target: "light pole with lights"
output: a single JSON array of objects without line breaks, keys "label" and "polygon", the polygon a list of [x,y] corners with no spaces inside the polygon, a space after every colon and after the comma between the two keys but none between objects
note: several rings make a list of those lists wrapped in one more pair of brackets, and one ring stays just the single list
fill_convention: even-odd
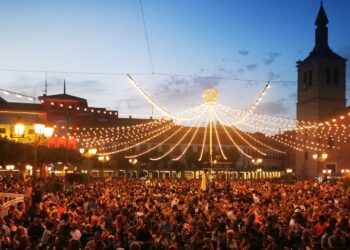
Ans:
[{"label": "light pole with lights", "polygon": [[256,158],[258,159],[253,159],[251,160],[254,166],[255,165],[257,167],[264,161],[260,158]]},{"label": "light pole with lights", "polygon": [[[327,160],[328,156],[328,154],[324,152],[319,154],[317,153],[313,154],[312,156],[315,161],[317,161],[317,169],[319,175],[321,172],[321,164],[322,164]],[[327,173],[328,173],[327,169],[323,169],[322,172],[324,175],[325,173],[325,177],[327,180]]]},{"label": "light pole with lights", "polygon": [[37,171],[37,160],[38,146],[42,141],[44,139],[48,139],[52,137],[54,130],[54,128],[52,127],[47,127],[43,124],[39,123],[35,123],[37,124],[34,124],[34,135],[35,135],[33,144],[34,152],[33,172],[33,179],[36,179]]},{"label": "light pole with lights", "polygon": [[14,133],[16,136],[14,137],[18,139],[16,140],[19,141],[19,139],[24,137],[24,133],[25,127],[22,123],[17,123],[16,125],[15,123],[14,129]]},{"label": "light pole with lights", "polygon": [[101,163],[100,176],[101,180],[104,176],[104,164],[110,161],[110,156],[106,155],[102,155],[98,157],[98,159]]},{"label": "light pole with lights", "polygon": [[87,172],[89,176],[91,171],[91,170],[93,166],[93,159],[92,159],[97,153],[97,149],[95,148],[91,148],[86,150],[85,148],[80,148],[79,151],[82,156],[88,159],[88,170]]},{"label": "light pole with lights", "polygon": [[[45,126],[45,125],[40,123],[36,123],[35,125],[34,123],[34,128],[33,153],[33,164],[32,168],[33,174],[33,181],[36,177],[37,165],[37,154],[38,146],[43,139],[48,139],[53,136],[54,128]],[[17,123],[16,125],[15,123],[14,130],[15,134],[19,142],[19,138],[24,138],[25,126],[25,125],[21,123]]]}]

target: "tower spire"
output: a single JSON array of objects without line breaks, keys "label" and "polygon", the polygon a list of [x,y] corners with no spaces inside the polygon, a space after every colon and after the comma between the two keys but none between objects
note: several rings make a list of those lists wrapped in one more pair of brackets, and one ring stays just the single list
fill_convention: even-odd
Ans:
[{"label": "tower spire", "polygon": [[66,82],[64,78],[64,94],[66,94]]},{"label": "tower spire", "polygon": [[327,25],[329,22],[325,11],[323,6],[323,2],[321,0],[321,3],[319,11],[317,17],[315,21],[316,28],[315,35],[315,44],[314,51],[317,52],[322,52],[329,51],[330,49],[328,43],[328,30]]}]

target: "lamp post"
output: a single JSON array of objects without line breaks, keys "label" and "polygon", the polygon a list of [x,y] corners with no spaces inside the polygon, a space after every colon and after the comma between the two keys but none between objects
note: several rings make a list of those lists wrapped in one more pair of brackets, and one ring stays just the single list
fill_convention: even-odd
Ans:
[{"label": "lamp post", "polygon": [[[129,163],[134,166],[136,165],[138,161],[137,158],[131,158],[130,160],[129,158]],[[137,177],[137,172],[136,174],[136,179]],[[132,176],[130,177],[133,177],[133,173]]]},{"label": "lamp post", "polygon": [[26,165],[26,170],[30,176],[31,174],[32,176],[32,172],[33,166],[31,165]]},{"label": "lamp post", "polygon": [[102,179],[104,176],[104,168],[103,170],[104,163],[105,163],[109,162],[110,158],[110,156],[106,155],[102,155],[98,157],[98,159],[101,163],[100,178]]},{"label": "lamp post", "polygon": [[51,137],[52,137],[54,129],[51,127],[47,127],[43,124],[39,123],[35,123],[37,124],[34,124],[34,132],[35,136],[33,145],[34,151],[33,171],[33,180],[37,179],[36,178],[37,166],[37,158],[38,146],[42,140],[43,139],[47,139]]},{"label": "lamp post", "polygon": [[341,169],[341,174],[344,176],[348,176],[350,172],[350,169]]},{"label": "lamp post", "polygon": [[286,169],[286,173],[289,174],[291,174],[293,171],[293,169]]},{"label": "lamp post", "polygon": [[80,148],[79,151],[83,157],[87,158],[88,160],[88,170],[87,172],[89,176],[90,174],[90,172],[93,166],[93,159],[92,159],[97,153],[97,149],[95,148],[91,148],[86,150],[85,148]]},{"label": "lamp post", "polygon": [[253,159],[251,160],[254,166],[255,165],[257,167],[261,164],[263,160],[260,158],[256,158],[258,159]]},{"label": "lamp post", "polygon": [[210,162],[209,176],[213,175],[212,174],[212,169],[214,164],[213,153],[213,122],[214,106],[219,95],[217,90],[213,88],[207,88],[202,94],[202,96],[206,102],[209,112],[209,164]]},{"label": "lamp post", "polygon": [[25,126],[21,123],[17,123],[16,125],[15,123],[14,129],[15,135],[17,136],[15,136],[19,142],[19,138],[22,138],[24,136]]},{"label": "lamp post", "polygon": [[256,178],[258,178],[258,172],[261,178],[262,176],[262,170],[263,169],[259,168],[259,166],[262,162],[263,160],[260,158],[253,158],[251,161],[256,168],[257,168],[256,171],[256,176],[257,174]]},{"label": "lamp post", "polygon": [[[317,170],[319,174],[321,171],[321,164],[325,162],[328,157],[328,154],[324,152],[319,154],[317,153],[313,154],[312,156],[315,161],[317,161]],[[322,173],[325,174],[325,178],[327,181],[327,174],[327,169],[324,169],[323,168]],[[325,172],[324,170],[325,170],[326,170]]]}]

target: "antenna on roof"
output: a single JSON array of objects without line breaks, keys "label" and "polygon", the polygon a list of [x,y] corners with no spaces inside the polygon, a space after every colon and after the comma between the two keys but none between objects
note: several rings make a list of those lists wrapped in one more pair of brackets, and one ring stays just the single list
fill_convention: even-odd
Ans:
[{"label": "antenna on roof", "polygon": [[64,92],[63,90],[64,94],[66,94],[66,82],[64,78]]},{"label": "antenna on roof", "polygon": [[46,97],[48,90],[47,77],[47,72],[45,72],[45,85],[44,94]]}]

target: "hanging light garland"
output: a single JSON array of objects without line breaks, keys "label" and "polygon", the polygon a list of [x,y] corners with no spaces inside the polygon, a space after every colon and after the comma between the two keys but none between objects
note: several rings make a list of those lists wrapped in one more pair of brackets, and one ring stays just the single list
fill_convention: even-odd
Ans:
[{"label": "hanging light garland", "polygon": [[7,95],[12,95],[20,99],[23,98],[25,98],[29,100],[30,101],[35,101],[35,97],[34,97],[20,93],[4,89],[0,88],[0,92],[4,93],[2,94],[9,96]]}]

